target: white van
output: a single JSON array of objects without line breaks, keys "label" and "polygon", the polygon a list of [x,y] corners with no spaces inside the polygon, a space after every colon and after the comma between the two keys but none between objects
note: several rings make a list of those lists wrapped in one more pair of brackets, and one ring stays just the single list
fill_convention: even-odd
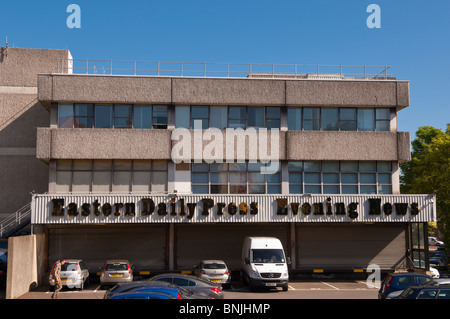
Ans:
[{"label": "white van", "polygon": [[244,242],[242,253],[242,267],[244,280],[248,283],[251,290],[256,287],[282,287],[284,292],[288,290],[288,281],[289,277],[288,270],[289,258],[286,258],[281,241],[279,239],[272,237],[247,237]]}]

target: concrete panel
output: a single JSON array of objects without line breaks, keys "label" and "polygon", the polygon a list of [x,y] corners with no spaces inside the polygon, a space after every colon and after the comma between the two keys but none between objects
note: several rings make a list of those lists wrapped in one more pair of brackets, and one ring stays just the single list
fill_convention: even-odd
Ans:
[{"label": "concrete panel", "polygon": [[[159,159],[169,159],[171,154],[171,132],[167,130],[148,130],[114,129],[55,129],[51,131],[51,153],[50,158],[55,159]],[[37,151],[38,158],[47,158],[46,152],[48,151],[48,133],[40,128],[38,140]]]},{"label": "concrete panel", "polygon": [[397,92],[397,82],[384,80],[376,81],[358,81],[348,80],[330,81],[308,80],[298,80],[296,81],[286,81],[286,104],[296,106],[345,106],[378,107],[398,107],[397,101],[401,99],[403,107],[407,106],[408,100],[404,97],[409,93],[408,82],[402,83],[402,90]]},{"label": "concrete panel", "polygon": [[286,154],[287,160],[363,160],[398,161],[398,144],[397,133],[393,132],[335,132],[313,131],[288,131],[286,134]]},{"label": "concrete panel", "polygon": [[68,50],[38,49],[4,48],[0,46],[0,74],[2,75],[0,78],[0,86],[10,86],[33,87],[37,87],[37,74],[42,73],[54,73],[58,71],[58,66],[65,60],[67,60],[70,54]]},{"label": "concrete panel", "polygon": [[397,133],[398,157],[398,161],[403,162],[412,160],[411,159],[411,153],[410,132],[399,132]]},{"label": "concrete panel", "polygon": [[143,104],[147,103],[152,104],[166,104],[171,102],[171,79],[167,78],[128,76],[74,75],[59,75],[57,76],[52,76],[53,81],[52,85],[53,91],[48,93],[50,86],[45,84],[42,88],[43,93],[39,92],[39,98],[52,97],[52,101],[63,102],[79,102],[102,103],[110,103],[115,102],[126,103]]},{"label": "concrete panel", "polygon": [[43,262],[45,255],[43,247],[45,242],[43,233],[39,235],[22,236],[14,237],[10,237],[8,241],[8,265],[7,282],[6,299],[14,299],[28,292],[39,285],[40,278],[42,280]]},{"label": "concrete panel", "polygon": [[276,105],[285,105],[285,81],[275,80],[234,79],[213,79],[209,78],[205,79],[191,78],[173,78],[173,95],[172,102],[175,104],[185,104],[190,105],[194,104],[215,105]]}]

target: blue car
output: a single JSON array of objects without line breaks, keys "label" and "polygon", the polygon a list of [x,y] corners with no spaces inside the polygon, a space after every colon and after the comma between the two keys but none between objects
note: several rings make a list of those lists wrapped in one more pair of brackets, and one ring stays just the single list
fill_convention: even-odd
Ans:
[{"label": "blue car", "polygon": [[176,299],[174,296],[168,293],[153,291],[147,291],[144,289],[138,289],[138,290],[126,293],[123,293],[115,295],[110,299]]},{"label": "blue car", "polygon": [[411,286],[416,286],[425,284],[431,281],[433,281],[433,277],[420,273],[405,272],[401,273],[392,273],[388,274],[382,282],[380,289],[378,293],[378,299],[386,299],[387,295],[395,291],[404,290]]},{"label": "blue car", "polygon": [[184,292],[180,288],[173,285],[169,283],[163,282],[135,281],[137,282],[125,283],[121,283],[106,291],[104,298],[107,299],[111,299],[115,296],[126,293],[131,293],[136,291],[155,292],[160,292],[172,295],[176,299],[184,299]]}]

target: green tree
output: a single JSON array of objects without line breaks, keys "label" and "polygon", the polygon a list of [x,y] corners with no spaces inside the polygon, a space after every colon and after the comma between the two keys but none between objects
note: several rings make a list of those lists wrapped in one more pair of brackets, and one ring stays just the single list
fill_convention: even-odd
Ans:
[{"label": "green tree", "polygon": [[448,124],[446,132],[429,126],[420,127],[416,133],[416,137],[412,144],[412,148],[411,161],[401,164],[402,174],[400,179],[402,193],[421,194],[436,194],[436,204],[438,220],[438,227],[444,236],[444,241],[450,244],[450,124]]}]

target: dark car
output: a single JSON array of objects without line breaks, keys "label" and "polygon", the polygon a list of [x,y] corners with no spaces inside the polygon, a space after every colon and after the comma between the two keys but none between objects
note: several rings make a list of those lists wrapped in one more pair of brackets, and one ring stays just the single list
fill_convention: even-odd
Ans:
[{"label": "dark car", "polygon": [[140,290],[138,289],[137,291],[133,291],[128,293],[124,293],[115,295],[110,299],[176,299],[174,296],[168,293]]},{"label": "dark car", "polygon": [[6,281],[7,263],[7,250],[5,249],[1,249],[0,247],[0,289],[2,289],[6,287]]},{"label": "dark car", "polygon": [[426,284],[434,279],[430,276],[420,273],[406,272],[408,273],[392,273],[388,274],[382,282],[380,289],[378,293],[378,299],[386,299],[387,295],[395,291],[404,290],[411,286],[416,286]]},{"label": "dark car", "polygon": [[128,283],[120,283],[105,292],[104,299],[115,299],[112,297],[122,294],[127,293],[131,293],[135,292],[139,290],[144,290],[148,292],[152,291],[155,292],[162,292],[171,293],[174,298],[179,299],[203,299],[205,297],[194,294],[187,290],[167,282],[153,282],[146,280],[148,281],[136,281]]},{"label": "dark car", "polygon": [[149,280],[154,281],[161,281],[170,283],[183,288],[193,293],[215,299],[223,299],[224,297],[221,287],[220,283],[212,283],[209,281],[194,276],[181,274],[171,273],[154,276]]},{"label": "dark car", "polygon": [[426,285],[424,286],[412,286],[406,289],[399,295],[397,299],[450,299],[450,286],[444,286],[434,285],[430,286]]}]

